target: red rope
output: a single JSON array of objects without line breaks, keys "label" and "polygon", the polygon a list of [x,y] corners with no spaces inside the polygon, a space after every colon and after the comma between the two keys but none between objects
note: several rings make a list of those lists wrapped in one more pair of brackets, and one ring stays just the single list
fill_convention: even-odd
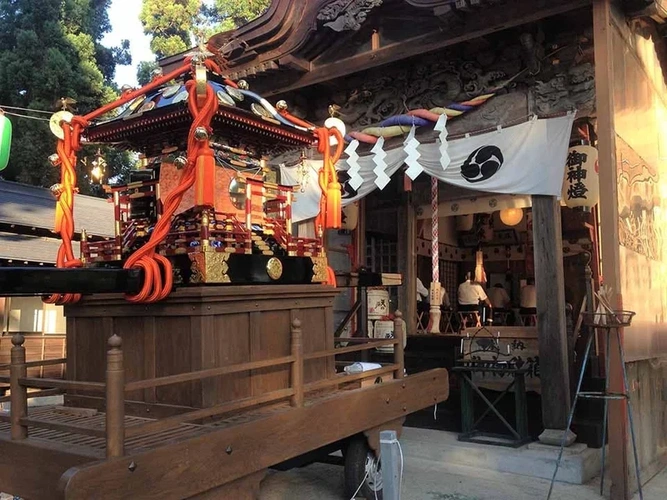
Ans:
[{"label": "red rope", "polygon": [[127,300],[134,302],[153,302],[165,299],[170,292],[173,284],[172,266],[169,260],[165,257],[156,253],[156,248],[166,237],[170,230],[172,217],[180,204],[183,196],[194,184],[196,176],[195,166],[198,156],[207,145],[207,141],[199,141],[195,139],[195,130],[199,127],[204,127],[211,133],[211,121],[218,108],[218,102],[216,94],[212,86],[208,83],[206,98],[202,107],[198,108],[195,80],[187,81],[186,87],[189,93],[188,105],[193,118],[188,138],[187,161],[177,188],[170,192],[164,201],[162,216],[155,226],[148,242],[130,256],[124,265],[124,269],[139,268],[144,269],[144,283],[139,293],[135,295],[126,295]]},{"label": "red rope", "polygon": [[[185,85],[189,92],[189,108],[194,118],[190,133],[188,145],[188,162],[181,178],[180,185],[165,200],[164,216],[160,219],[148,243],[128,259],[125,268],[136,267],[144,269],[146,280],[140,293],[128,299],[134,301],[155,301],[166,297],[170,291],[173,283],[170,262],[163,256],[156,254],[155,249],[169,231],[170,219],[179,205],[183,195],[194,183],[196,159],[203,144],[194,139],[194,129],[203,125],[211,133],[210,122],[217,109],[217,99],[211,86],[207,85],[206,101],[200,110],[196,103],[195,81],[190,81]],[[88,126],[90,121],[165,84],[190,70],[191,58],[185,58],[185,64],[164,76],[157,78],[142,88],[124,94],[118,99],[84,116],[74,116],[70,123],[61,122],[65,137],[57,142],[57,152],[61,165],[61,181],[62,191],[58,198],[56,209],[55,231],[59,233],[62,241],[57,254],[57,267],[63,268],[82,267],[82,261],[74,257],[72,242],[75,227],[73,213],[74,200],[77,178],[75,169],[77,161],[76,154],[81,147],[80,137],[83,129]],[[54,294],[44,299],[46,303],[62,304],[78,302],[80,294]],[[203,62],[209,69],[221,75],[220,67],[210,59]],[[225,84],[237,87],[236,83],[224,78]]]},{"label": "red rope", "polygon": [[[80,146],[78,140],[78,125],[70,128],[69,124],[63,124],[64,138],[58,140],[57,153],[61,164],[61,185],[63,189],[57,200],[55,230],[61,234],[61,244],[58,250],[56,264],[58,268],[65,268],[82,267],[82,262],[73,256],[72,241],[75,228],[73,214],[74,194],[77,178],[75,167],[77,159],[76,152]],[[47,303],[60,305],[74,303],[81,299],[79,294],[54,294],[42,299]]]}]

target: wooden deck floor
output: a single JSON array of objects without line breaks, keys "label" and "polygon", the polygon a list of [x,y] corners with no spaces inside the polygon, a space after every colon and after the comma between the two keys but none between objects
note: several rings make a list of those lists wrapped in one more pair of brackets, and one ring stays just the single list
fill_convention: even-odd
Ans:
[{"label": "wooden deck floor", "polygon": [[[96,458],[105,458],[105,438],[74,433],[29,426],[28,433],[28,439],[38,445],[40,440],[70,447],[72,452]],[[104,430],[106,414],[102,412],[90,411],[79,412],[66,407],[52,406],[29,408],[29,417],[52,423],[76,425],[86,429]],[[126,454],[133,454],[149,449],[199,436],[213,430],[210,426],[206,426],[191,424],[181,424],[178,428],[165,431],[138,436],[126,439],[125,444]],[[125,416],[125,423],[126,428],[153,421],[152,419],[130,416]],[[10,424],[6,422],[0,422],[0,436],[8,439],[10,435]]]},{"label": "wooden deck floor", "polygon": [[[289,402],[285,401],[245,410],[205,424],[196,424],[184,423],[173,429],[130,437],[125,440],[125,453],[130,455],[169,444],[194,438],[207,433],[255,421],[292,410]],[[39,447],[39,442],[49,442],[56,445],[67,446],[71,452],[95,459],[105,458],[105,438],[32,426],[28,427],[28,440]],[[29,418],[37,419],[48,423],[74,425],[85,429],[104,430],[106,414],[95,410],[57,406],[29,407]],[[312,393],[304,402],[308,406],[335,396],[335,392]],[[125,415],[125,428],[155,421],[155,419]],[[0,421],[0,437],[10,439],[10,425],[8,421]],[[8,420],[9,413],[0,413],[6,417],[2,420]]]}]

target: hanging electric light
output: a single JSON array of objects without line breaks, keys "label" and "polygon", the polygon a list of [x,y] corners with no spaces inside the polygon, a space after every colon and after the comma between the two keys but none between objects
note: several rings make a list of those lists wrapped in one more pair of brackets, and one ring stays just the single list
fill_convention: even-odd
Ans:
[{"label": "hanging electric light", "polygon": [[519,208],[507,208],[499,212],[501,222],[507,226],[512,227],[518,225],[523,219],[523,209]]}]

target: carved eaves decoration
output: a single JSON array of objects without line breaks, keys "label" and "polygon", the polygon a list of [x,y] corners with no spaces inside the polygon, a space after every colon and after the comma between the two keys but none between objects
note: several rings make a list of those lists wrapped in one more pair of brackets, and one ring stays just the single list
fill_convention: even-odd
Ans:
[{"label": "carved eaves decoration", "polygon": [[[269,87],[295,88],[310,85],[330,78],[330,70],[334,72],[331,77],[336,77],[368,67],[380,65],[427,51],[432,51],[445,44],[458,42],[484,34],[504,26],[513,26],[589,4],[591,0],[505,0],[501,3],[493,0],[323,0],[274,0],[266,13],[248,24],[232,32],[218,34],[211,38],[208,48],[219,54],[219,62],[228,68],[228,74],[232,79],[247,78],[258,80],[252,86],[265,94]],[[420,35],[405,39],[381,40],[382,45],[375,55],[363,50],[335,68],[335,64],[318,65],[317,61],[323,53],[344,44],[346,40],[371,32],[380,21],[392,17],[411,20],[405,27],[417,28],[421,22],[425,27]],[[464,16],[455,27],[443,22],[442,7],[452,6],[452,11]],[[271,84],[265,85],[263,79]]]},{"label": "carved eaves decoration", "polygon": [[324,22],[324,26],[338,32],[351,30],[358,31],[372,9],[381,5],[384,0],[336,0],[324,6],[317,16],[318,21]]},{"label": "carved eaves decoration", "polygon": [[[298,91],[284,95],[294,112],[320,124],[326,119],[326,107],[320,103],[334,103],[340,106],[340,116],[350,130],[362,130],[409,109],[428,109],[466,100],[502,87],[496,96],[477,109],[449,123],[450,136],[482,130],[525,120],[530,113],[545,116],[577,109],[579,117],[595,116],[594,52],[591,27],[584,20],[576,27],[577,13],[570,17],[564,16],[553,19],[551,23],[538,23],[453,47],[446,50],[386,66],[312,87],[306,92]],[[434,141],[437,134],[427,127],[418,132],[421,142]],[[401,137],[386,141],[390,148],[403,141]],[[561,31],[563,26],[573,26],[574,31]],[[505,85],[508,80],[520,73],[519,77]],[[542,34],[542,26],[547,34]]]}]

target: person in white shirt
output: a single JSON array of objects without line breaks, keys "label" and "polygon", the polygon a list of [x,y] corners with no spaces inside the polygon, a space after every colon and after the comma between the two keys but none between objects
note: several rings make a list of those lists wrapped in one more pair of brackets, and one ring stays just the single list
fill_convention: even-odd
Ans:
[{"label": "person in white shirt", "polygon": [[497,283],[489,290],[488,295],[489,299],[494,309],[497,311],[501,310],[504,311],[508,310],[511,304],[511,300],[507,292],[501,283]]},{"label": "person in white shirt", "polygon": [[537,314],[536,303],[536,290],[533,278],[528,278],[525,286],[521,288],[520,297],[520,314]]},{"label": "person in white shirt", "polygon": [[[417,302],[419,303],[423,301],[425,302],[429,302],[429,297],[430,293],[428,289],[426,289],[421,280],[418,277],[416,286],[417,290]],[[443,288],[441,284],[441,305],[449,309],[451,306],[448,295],[444,287]]]},{"label": "person in white shirt", "polygon": [[417,302],[422,302],[422,300],[427,299],[428,299],[429,295],[429,290],[427,290],[423,284],[423,283],[418,277],[417,279],[416,287],[417,297]]},{"label": "person in white shirt", "polygon": [[486,293],[481,285],[471,280],[471,273],[469,272],[466,276],[466,280],[458,286],[458,298],[459,310],[464,311],[477,311],[481,303],[486,304],[489,308],[493,307]]}]

